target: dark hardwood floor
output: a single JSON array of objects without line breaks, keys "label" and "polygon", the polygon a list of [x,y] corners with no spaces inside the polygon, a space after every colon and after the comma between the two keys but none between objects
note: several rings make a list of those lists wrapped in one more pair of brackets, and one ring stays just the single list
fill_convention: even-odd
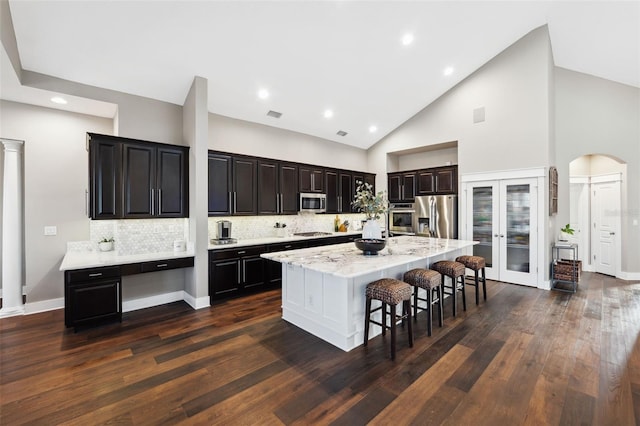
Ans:
[{"label": "dark hardwood floor", "polygon": [[469,309],[453,319],[450,304],[445,304],[445,327],[434,326],[433,337],[427,337],[425,313],[418,314],[414,348],[407,347],[406,333],[398,332],[398,350],[395,363],[388,358],[388,340],[379,337],[347,354],[280,319],[280,291],[272,291],[195,311],[182,302],[125,314],[122,323],[74,333],[64,328],[63,310],[0,320],[0,425],[32,424],[244,424],[323,424],[346,425],[372,424],[573,425],[640,425],[640,284],[584,272],[577,294],[559,293],[489,281],[489,300],[476,308],[469,286]]}]

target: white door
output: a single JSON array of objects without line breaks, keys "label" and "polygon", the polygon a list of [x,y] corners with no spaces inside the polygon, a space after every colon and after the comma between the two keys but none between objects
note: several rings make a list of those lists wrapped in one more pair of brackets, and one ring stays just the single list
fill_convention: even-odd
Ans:
[{"label": "white door", "polygon": [[620,195],[619,182],[612,182],[594,183],[592,186],[592,204],[593,256],[592,260],[596,272],[614,276],[616,275],[618,234],[618,224],[620,220]]},{"label": "white door", "polygon": [[569,242],[578,245],[578,259],[583,262],[583,270],[587,268],[588,260],[590,258],[588,238],[589,234],[590,213],[589,198],[589,185],[587,181],[583,182],[573,181],[570,182],[570,219],[569,223],[571,228],[574,229],[574,235],[569,236]]},{"label": "white door", "polygon": [[513,179],[477,182],[470,183],[467,189],[467,217],[469,221],[464,238],[480,242],[473,246],[473,254],[484,257],[487,265],[486,272],[487,278],[502,281],[533,286],[537,286],[537,179]]}]

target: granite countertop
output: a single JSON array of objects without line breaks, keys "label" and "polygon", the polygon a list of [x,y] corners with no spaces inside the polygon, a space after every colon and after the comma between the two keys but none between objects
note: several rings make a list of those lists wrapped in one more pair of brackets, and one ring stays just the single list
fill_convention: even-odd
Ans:
[{"label": "granite countertop", "polygon": [[245,239],[239,240],[235,243],[231,244],[211,244],[209,241],[208,250],[218,250],[222,249],[243,247],[255,245],[261,245],[283,243],[295,241],[301,241],[317,239],[350,235],[360,235],[363,231],[348,231],[346,232],[332,232],[327,235],[309,236],[298,236],[292,235],[285,237],[270,237],[250,239]]},{"label": "granite countertop", "polygon": [[95,251],[67,251],[59,268],[60,271],[83,269],[95,267],[111,266],[151,261],[176,259],[195,256],[192,247],[187,250],[180,252],[161,252],[125,255],[121,255],[114,251],[105,252]]},{"label": "granite countertop", "polygon": [[365,256],[353,243],[342,244],[263,254],[262,257],[285,264],[299,266],[320,272],[348,278],[405,264],[414,261],[425,259],[474,245],[477,242],[471,241],[444,239],[410,236],[390,237],[387,242],[387,246],[376,255]]}]

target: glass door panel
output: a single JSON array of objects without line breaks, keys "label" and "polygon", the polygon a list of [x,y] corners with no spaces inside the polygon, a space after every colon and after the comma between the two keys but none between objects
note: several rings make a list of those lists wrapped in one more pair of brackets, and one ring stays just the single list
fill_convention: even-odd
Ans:
[{"label": "glass door panel", "polygon": [[492,239],[494,218],[493,211],[493,197],[494,195],[492,186],[473,187],[472,212],[473,217],[472,228],[472,240],[480,242],[473,246],[473,255],[484,257],[487,267],[492,267],[493,263],[493,237]]},{"label": "glass door panel", "polygon": [[508,270],[528,273],[530,270],[530,185],[526,184],[519,185],[507,185],[506,194],[506,217],[507,221],[506,226],[506,244],[507,248],[506,255],[507,261],[505,266]]}]

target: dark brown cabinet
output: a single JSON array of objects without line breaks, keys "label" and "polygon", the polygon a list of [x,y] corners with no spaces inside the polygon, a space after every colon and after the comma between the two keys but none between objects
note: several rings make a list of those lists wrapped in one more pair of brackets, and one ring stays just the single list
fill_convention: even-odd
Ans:
[{"label": "dark brown cabinet", "polygon": [[188,147],[183,147],[89,133],[90,181],[90,218],[97,219],[170,217],[188,217]]},{"label": "dark brown cabinet", "polygon": [[445,166],[447,167],[442,167],[420,170],[416,172],[417,180],[417,188],[416,195],[440,195],[453,194],[457,193],[457,166]]},{"label": "dark brown cabinet", "polygon": [[351,172],[342,170],[325,170],[325,176],[327,203],[326,213],[349,213],[357,211],[351,206],[355,192],[356,187],[355,182],[358,178],[361,182],[365,177],[362,175],[355,175]]},{"label": "dark brown cabinet", "polygon": [[325,170],[325,182],[326,198],[326,213],[339,213],[339,193],[338,176],[338,172],[334,170]]},{"label": "dark brown cabinet", "polygon": [[213,250],[209,252],[210,261],[209,274],[209,292],[211,304],[215,300],[237,295],[264,285],[265,284],[264,261],[260,256],[265,250],[264,246],[252,246],[247,248],[233,249]]},{"label": "dark brown cabinet", "polygon": [[402,172],[398,173],[390,173],[388,176],[388,198],[390,202],[413,202],[415,197],[415,184],[416,176],[415,172]]},{"label": "dark brown cabinet", "polygon": [[298,210],[298,168],[295,164],[264,160],[258,160],[258,214],[297,214]]},{"label": "dark brown cabinet", "polygon": [[90,141],[89,146],[89,211],[92,219],[115,219],[120,217],[122,211],[121,168],[122,144],[110,139],[105,140],[97,138]]},{"label": "dark brown cabinet", "polygon": [[253,158],[237,157],[233,157],[233,161],[232,173],[233,177],[232,182],[233,186],[232,207],[233,214],[240,215],[257,215],[257,160]]},{"label": "dark brown cabinet", "polygon": [[325,191],[324,184],[324,170],[320,168],[316,168],[312,166],[301,165],[299,168],[299,192],[314,193],[312,192],[322,193]]},{"label": "dark brown cabinet", "polygon": [[209,152],[208,157],[208,212],[209,216],[222,215],[232,215],[232,157],[228,155],[213,153]]},{"label": "dark brown cabinet", "polygon": [[85,326],[117,321],[121,321],[122,312],[121,297],[121,280],[119,266],[65,271],[65,326],[79,328]]}]

